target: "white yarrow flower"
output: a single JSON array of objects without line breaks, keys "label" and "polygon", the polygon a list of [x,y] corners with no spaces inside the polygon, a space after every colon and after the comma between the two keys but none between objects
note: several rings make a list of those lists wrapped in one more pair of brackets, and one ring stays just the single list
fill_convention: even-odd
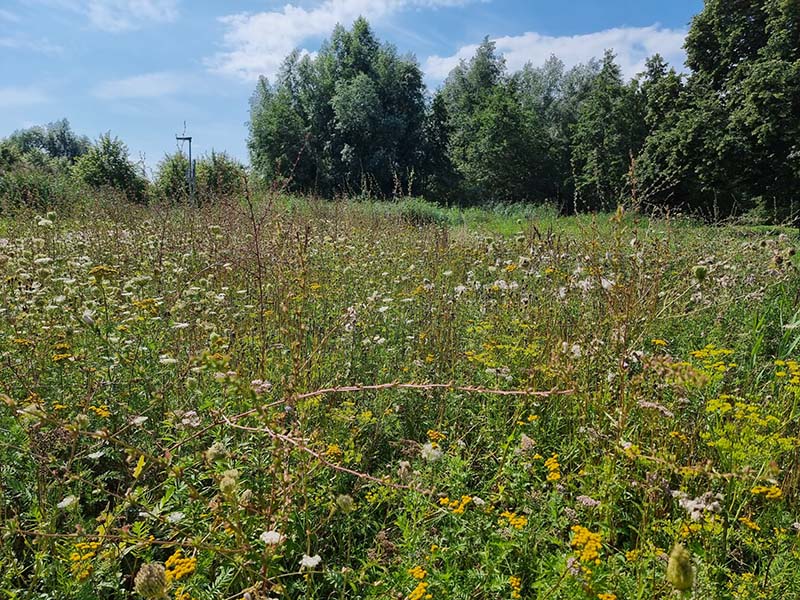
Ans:
[{"label": "white yarrow flower", "polygon": [[277,545],[283,542],[285,538],[282,534],[274,530],[270,530],[262,533],[259,538],[262,542],[268,545]]},{"label": "white yarrow flower", "polygon": [[322,561],[320,555],[309,556],[305,553],[300,561],[300,570],[313,569],[317,567]]}]

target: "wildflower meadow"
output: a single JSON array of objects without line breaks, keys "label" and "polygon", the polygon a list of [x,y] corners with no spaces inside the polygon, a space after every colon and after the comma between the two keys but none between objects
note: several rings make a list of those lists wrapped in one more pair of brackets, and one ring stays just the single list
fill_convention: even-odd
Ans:
[{"label": "wildflower meadow", "polygon": [[291,198],[275,193],[201,206],[115,204],[96,200],[51,213],[24,210],[0,219],[0,596],[14,600],[160,598],[179,600],[290,599],[460,599],[625,600],[664,598],[800,598],[800,287],[796,231],[777,227],[705,226],[684,218],[646,218],[634,213],[560,218],[544,210],[446,210],[418,201],[395,204]]}]

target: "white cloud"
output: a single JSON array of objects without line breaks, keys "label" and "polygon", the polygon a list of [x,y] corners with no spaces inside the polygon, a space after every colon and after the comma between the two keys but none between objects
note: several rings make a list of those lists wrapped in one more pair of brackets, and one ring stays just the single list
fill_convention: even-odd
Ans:
[{"label": "white cloud", "polygon": [[41,89],[30,87],[10,86],[8,87],[0,87],[0,108],[4,109],[15,108],[25,108],[34,104],[41,104],[50,101]]},{"label": "white cloud", "polygon": [[87,13],[91,23],[98,28],[106,31],[115,32],[138,28],[144,22],[150,21],[158,23],[174,21],[178,15],[178,0],[89,0],[86,7]]},{"label": "white cloud", "polygon": [[[556,55],[569,67],[595,57],[602,58],[605,49],[614,49],[624,76],[631,77],[642,71],[647,57],[659,52],[671,65],[681,69],[685,58],[683,47],[687,31],[683,30],[663,28],[657,25],[646,27],[629,27],[615,28],[588,34],[569,36],[548,36],[530,32],[517,36],[507,36],[494,39],[498,51],[504,55],[510,71],[518,70],[528,62],[537,65],[543,64],[550,55]],[[472,58],[478,44],[461,47],[454,55],[445,57],[431,56],[425,62],[424,69],[428,78],[434,81],[443,81],[460,60]]]},{"label": "white cloud", "polygon": [[36,0],[57,9],[67,10],[80,14],[87,18],[92,26],[98,29],[113,33],[137,29],[148,22],[163,23],[177,20],[179,0]]},{"label": "white cloud", "polygon": [[136,99],[149,99],[175,95],[185,88],[187,81],[185,77],[175,73],[165,71],[144,74],[102,82],[92,89],[92,95],[102,100]]},{"label": "white cloud", "polygon": [[256,79],[260,74],[273,78],[285,57],[305,41],[329,35],[336,23],[347,25],[362,15],[373,22],[380,22],[403,10],[417,8],[432,8],[461,6],[478,0],[324,0],[311,9],[287,3],[281,10],[255,13],[242,13],[225,16],[219,19],[227,28],[224,38],[225,50],[208,59],[207,64],[214,72],[237,76],[246,80]]}]

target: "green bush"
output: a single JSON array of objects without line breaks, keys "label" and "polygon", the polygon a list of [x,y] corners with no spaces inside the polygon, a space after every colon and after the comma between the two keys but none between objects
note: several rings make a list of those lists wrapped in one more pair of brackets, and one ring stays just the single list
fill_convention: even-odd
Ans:
[{"label": "green bush", "polygon": [[218,153],[212,150],[211,154],[203,157],[198,162],[196,168],[196,181],[198,192],[201,198],[213,198],[238,195],[243,192],[245,171],[244,166],[225,152]]},{"label": "green bush", "polygon": [[176,152],[173,154],[167,155],[158,163],[154,186],[156,193],[165,199],[170,200],[186,200],[189,196],[189,188],[187,178],[187,172],[189,168],[189,162],[187,156],[181,152]]},{"label": "green bush", "polygon": [[146,199],[147,182],[142,176],[138,174],[135,166],[130,160],[127,146],[116,137],[112,138],[109,132],[102,135],[94,145],[83,155],[79,158],[73,168],[73,174],[77,180],[90,186],[96,188],[108,187],[120,191],[130,200],[137,202],[142,202]]},{"label": "green bush", "polygon": [[[227,196],[235,196],[243,193],[245,171],[244,166],[224,152],[220,153],[212,151],[209,155],[201,157],[195,164],[195,191],[199,201],[208,201]],[[180,151],[166,156],[158,165],[155,182],[155,190],[162,197],[168,200],[185,201],[191,196],[187,176],[189,165],[188,157]]]},{"label": "green bush", "polygon": [[397,203],[397,212],[402,219],[414,225],[445,225],[449,223],[449,217],[445,210],[438,206],[421,198],[415,198],[404,198]]},{"label": "green bush", "polygon": [[41,150],[20,151],[17,146],[7,141],[0,145],[0,205],[4,213],[23,207],[39,209],[49,209],[67,205],[76,201],[79,196],[79,188],[75,186],[70,176],[68,162],[63,159],[54,159]]}]

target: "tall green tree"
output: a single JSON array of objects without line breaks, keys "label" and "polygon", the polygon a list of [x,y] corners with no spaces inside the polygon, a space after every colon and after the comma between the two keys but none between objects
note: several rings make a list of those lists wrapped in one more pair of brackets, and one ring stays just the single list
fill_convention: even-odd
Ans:
[{"label": "tall green tree", "polygon": [[451,128],[449,115],[444,97],[440,94],[436,94],[433,98],[426,116],[424,135],[424,156],[422,174],[422,185],[423,193],[428,197],[436,201],[450,204],[458,202],[459,187],[461,179],[450,156],[450,150]]},{"label": "tall green tree", "polygon": [[48,157],[56,159],[64,159],[71,163],[89,150],[91,143],[87,137],[78,135],[73,131],[67,119],[62,119],[42,126],[36,126],[16,131],[7,138],[6,142],[14,146],[23,154],[38,151],[44,152]]},{"label": "tall green tree", "polygon": [[546,194],[545,175],[545,137],[540,116],[534,111],[525,109],[517,81],[507,75],[504,57],[497,53],[495,43],[486,38],[469,61],[463,61],[451,72],[439,93],[448,115],[449,155],[461,179],[461,202],[512,201],[542,200]]},{"label": "tall green tree", "polygon": [[[280,87],[273,91],[266,80],[262,78],[252,104],[248,145],[252,166],[257,173],[270,180],[283,180],[294,174],[295,188],[307,187],[313,179],[313,167],[308,160],[302,160],[307,136],[307,127],[293,100],[290,90],[286,87]],[[295,167],[299,162],[304,168],[295,173]]]},{"label": "tall green tree", "polygon": [[579,210],[613,210],[629,189],[630,182],[628,177],[632,158],[639,153],[645,137],[644,110],[636,83],[626,85],[612,51],[607,51],[600,72],[593,82],[588,98],[580,107],[578,119],[573,129],[572,150],[572,166],[575,185],[575,207]]},{"label": "tall green tree", "polygon": [[524,109],[538,116],[543,126],[543,174],[542,179],[543,199],[556,203],[562,212],[569,213],[574,212],[574,184],[571,165],[573,132],[579,116],[580,108],[589,95],[592,85],[600,70],[602,64],[595,59],[566,70],[563,61],[552,55],[543,65],[537,67],[529,63],[514,75]]},{"label": "tall green tree", "polygon": [[706,0],[703,10],[693,20],[686,42],[687,64],[691,71],[687,84],[674,102],[675,110],[667,117],[668,125],[660,127],[647,143],[643,157],[650,171],[681,172],[681,181],[673,190],[682,204],[698,209],[711,217],[721,217],[757,207],[774,218],[798,213],[797,190],[800,185],[800,110],[800,4],[794,0]]},{"label": "tall green tree", "polygon": [[384,195],[407,190],[424,158],[425,97],[421,70],[413,57],[399,55],[394,47],[379,41],[365,19],[358,19],[349,30],[338,25],[315,57],[304,56],[294,53],[288,57],[274,86],[260,82],[252,101],[249,144],[252,164],[259,174],[270,179],[289,174],[295,188],[329,194],[341,191],[368,192]]}]

